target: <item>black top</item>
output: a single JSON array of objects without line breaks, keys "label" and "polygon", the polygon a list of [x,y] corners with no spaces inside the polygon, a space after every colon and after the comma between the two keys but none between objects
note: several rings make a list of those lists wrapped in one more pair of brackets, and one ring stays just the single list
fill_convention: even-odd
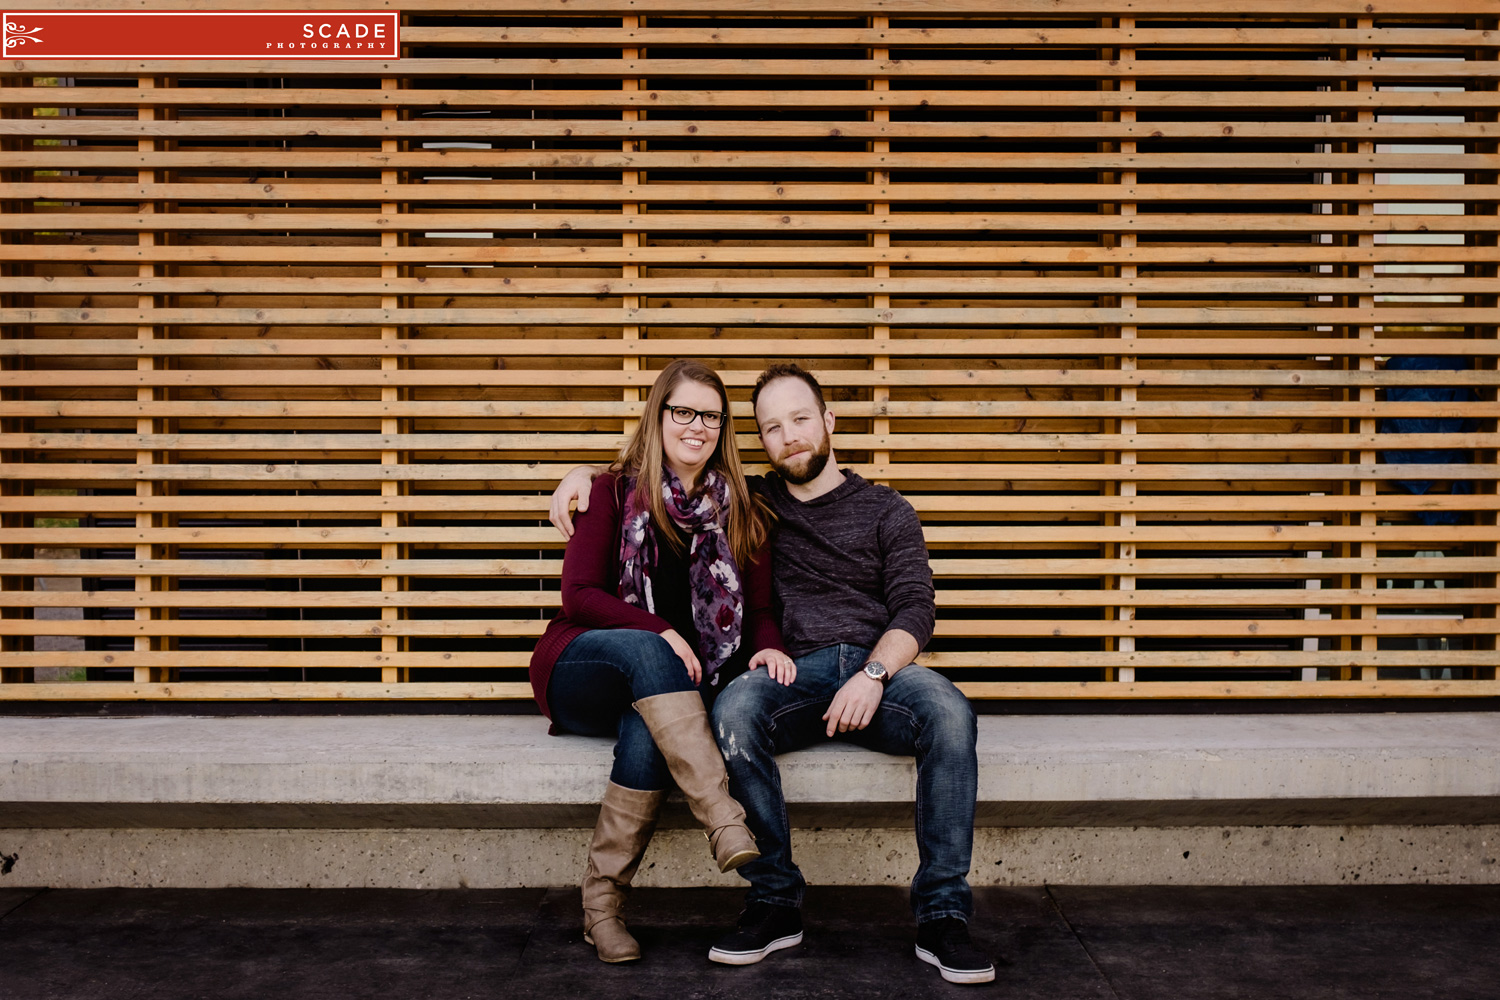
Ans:
[{"label": "black top", "polygon": [[826,495],[804,502],[792,497],[780,476],[750,477],[751,486],[779,517],[773,536],[773,588],[787,651],[796,657],[839,642],[873,647],[885,631],[899,627],[914,636],[920,649],[930,640],[934,627],[935,603],[930,564],[919,518],[909,502],[893,489],[871,483],[844,469],[845,481]]}]

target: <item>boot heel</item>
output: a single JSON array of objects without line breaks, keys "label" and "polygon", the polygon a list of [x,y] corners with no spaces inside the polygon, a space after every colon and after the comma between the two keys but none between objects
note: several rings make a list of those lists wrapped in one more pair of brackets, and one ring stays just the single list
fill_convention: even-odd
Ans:
[{"label": "boot heel", "polygon": [[621,916],[626,895],[656,826],[657,816],[667,792],[634,790],[610,782],[606,788],[590,847],[587,869],[581,887],[585,942],[595,946],[600,961],[616,963],[638,960],[641,956],[639,944],[630,933]]},{"label": "boot heel", "polygon": [[693,815],[708,833],[711,849],[720,871],[727,872],[760,856],[747,826],[745,810],[728,792],[728,779],[723,756],[712,734],[702,699],[695,691],[685,691],[651,696],[635,702],[634,706],[646,724],[674,779],[686,798]]},{"label": "boot heel", "polygon": [[753,835],[741,824],[722,827],[710,834],[706,834],[713,854],[721,872],[729,872],[760,857]]}]

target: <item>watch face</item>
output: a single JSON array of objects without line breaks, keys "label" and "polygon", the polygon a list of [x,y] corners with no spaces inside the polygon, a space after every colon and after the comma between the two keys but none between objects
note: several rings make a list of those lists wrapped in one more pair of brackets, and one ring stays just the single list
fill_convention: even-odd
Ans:
[{"label": "watch face", "polygon": [[884,665],[877,662],[870,662],[865,665],[864,670],[865,674],[873,679],[883,682],[886,679],[888,672]]}]

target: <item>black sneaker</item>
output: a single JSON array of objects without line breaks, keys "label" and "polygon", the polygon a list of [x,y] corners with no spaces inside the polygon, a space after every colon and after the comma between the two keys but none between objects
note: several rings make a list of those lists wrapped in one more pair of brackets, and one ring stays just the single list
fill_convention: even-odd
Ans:
[{"label": "black sneaker", "polygon": [[951,983],[970,984],[990,982],[995,978],[994,965],[971,942],[966,921],[949,916],[918,925],[916,956],[923,961],[938,967],[943,979]]},{"label": "black sneaker", "polygon": [[735,929],[723,937],[710,949],[708,956],[711,961],[733,965],[747,965],[757,963],[775,951],[800,945],[804,937],[800,909],[761,901],[750,902],[740,916]]}]

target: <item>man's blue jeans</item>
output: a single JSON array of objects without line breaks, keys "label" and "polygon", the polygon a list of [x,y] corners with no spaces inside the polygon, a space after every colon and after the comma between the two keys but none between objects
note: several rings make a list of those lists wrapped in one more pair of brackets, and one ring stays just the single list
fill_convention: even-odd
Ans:
[{"label": "man's blue jeans", "polygon": [[[967,699],[942,675],[917,665],[908,665],[892,677],[869,727],[834,736],[878,752],[916,757],[916,824],[920,864],[911,888],[911,904],[918,923],[944,917],[970,918],[973,898],[966,878],[971,863],[977,782],[976,721]],[[806,882],[791,857],[790,828],[775,755],[825,741],[827,722],[821,718],[840,686],[863,668],[871,650],[842,643],[799,657],[794,684],[781,686],[762,668],[739,676],[718,696],[713,713],[715,732],[726,759],[731,793],[745,808],[762,857],[737,869],[751,884],[747,899],[800,907]]]},{"label": "man's blue jeans", "polygon": [[590,630],[573,639],[557,659],[548,686],[548,699],[554,724],[562,731],[589,736],[616,736],[611,780],[616,784],[636,790],[653,791],[675,788],[669,769],[639,713],[632,707],[635,701],[665,693],[696,690],[681,659],[662,636],[643,630]]}]

